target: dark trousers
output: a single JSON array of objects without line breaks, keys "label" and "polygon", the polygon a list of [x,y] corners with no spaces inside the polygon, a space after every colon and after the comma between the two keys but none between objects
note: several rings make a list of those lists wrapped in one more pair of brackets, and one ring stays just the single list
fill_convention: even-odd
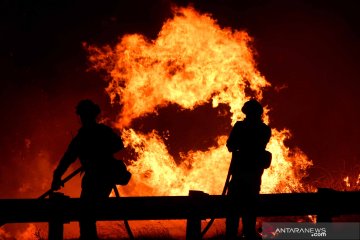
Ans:
[{"label": "dark trousers", "polygon": [[256,239],[256,211],[259,195],[260,186],[261,182],[257,181],[252,182],[244,181],[232,181],[229,186],[228,197],[229,197],[231,210],[230,210],[226,219],[226,240],[235,239],[238,231],[239,219],[241,215],[243,227],[243,234],[249,239]]},{"label": "dark trousers", "polygon": [[82,206],[81,215],[79,223],[80,229],[80,240],[98,240],[96,225],[96,221],[94,215],[93,209],[96,204],[99,200],[103,200],[108,198],[114,185],[106,181],[102,181],[98,179],[89,177],[85,175],[82,182],[82,190],[80,198],[82,202]]}]

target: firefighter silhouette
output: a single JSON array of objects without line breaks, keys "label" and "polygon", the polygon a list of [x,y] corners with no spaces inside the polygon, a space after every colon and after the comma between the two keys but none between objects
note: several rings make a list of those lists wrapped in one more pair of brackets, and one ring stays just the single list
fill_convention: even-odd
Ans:
[{"label": "firefighter silhouette", "polygon": [[232,154],[232,158],[230,168],[231,180],[229,184],[228,193],[231,205],[231,209],[226,220],[226,239],[236,239],[239,222],[239,211],[241,212],[243,229],[243,234],[246,239],[258,239],[258,235],[256,231],[256,207],[259,195],[262,175],[265,168],[269,167],[271,159],[271,153],[265,151],[266,146],[270,139],[271,135],[271,130],[262,120],[263,109],[258,101],[253,99],[246,102],[242,108],[242,111],[246,116],[245,120],[236,122],[231,132],[227,141],[227,148]]},{"label": "firefighter silhouette", "polygon": [[79,223],[80,227],[80,239],[92,240],[97,239],[96,220],[92,217],[91,206],[97,201],[108,197],[114,185],[111,173],[113,162],[117,160],[112,155],[125,147],[121,139],[109,126],[97,123],[96,118],[100,112],[100,107],[91,101],[86,99],[79,102],[76,108],[76,114],[79,115],[82,125],[77,134],[70,143],[53,174],[52,189],[57,191],[61,186],[61,177],[70,165],[78,158],[83,168],[84,174],[81,185],[82,189],[80,197],[85,210],[81,211],[81,215]]}]

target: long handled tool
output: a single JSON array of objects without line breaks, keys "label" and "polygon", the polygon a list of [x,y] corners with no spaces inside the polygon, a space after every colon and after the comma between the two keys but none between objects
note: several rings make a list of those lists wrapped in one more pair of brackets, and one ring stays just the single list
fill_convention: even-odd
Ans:
[{"label": "long handled tool", "polygon": [[[231,174],[231,167],[232,169],[231,165],[232,163],[231,161],[229,168],[227,176],[222,193],[221,195],[226,195],[228,188],[230,180]],[[216,218],[212,218],[201,233],[201,237],[203,238],[204,236],[205,235],[212,225],[215,219]]]},{"label": "long handled tool", "polygon": [[[129,221],[125,219],[124,222],[125,228],[128,234],[130,240],[134,240],[134,237],[132,231],[128,222]],[[115,195],[118,199],[120,196],[119,192],[118,190],[116,186],[116,184],[113,189],[114,189]]]},{"label": "long handled tool", "polygon": [[[75,176],[80,173],[83,169],[84,168],[80,167],[66,177],[61,181],[61,185],[63,185]],[[132,231],[129,224],[127,220],[124,220],[125,227],[127,232],[129,236],[129,239],[133,240],[134,238]],[[49,189],[49,190],[40,196],[39,199],[43,199],[45,198],[53,192],[55,191],[53,189]],[[120,195],[119,192],[115,184],[114,189],[113,187],[116,197],[118,197],[119,199]]]},{"label": "long handled tool", "polygon": [[[62,186],[67,182],[73,178],[75,176],[80,173],[83,169],[84,168],[80,167],[74,171],[62,180],[61,181],[61,186]],[[39,199],[43,199],[47,197],[49,195],[55,191],[55,190],[51,188],[52,189],[50,189],[40,196]]]}]

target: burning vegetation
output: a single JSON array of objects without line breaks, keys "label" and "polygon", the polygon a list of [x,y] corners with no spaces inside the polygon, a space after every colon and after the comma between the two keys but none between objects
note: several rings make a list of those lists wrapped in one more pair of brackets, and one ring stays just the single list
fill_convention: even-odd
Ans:
[{"label": "burning vegetation", "polygon": [[[155,130],[145,134],[132,127],[133,120],[155,113],[161,108],[174,104],[182,110],[194,110],[200,106],[211,103],[213,108],[227,107],[232,126],[236,121],[244,118],[241,107],[251,96],[262,100],[262,91],[270,85],[257,69],[251,44],[252,38],[244,31],[234,31],[228,28],[221,28],[208,14],[201,14],[189,7],[175,9],[174,17],[164,24],[156,39],[152,40],[138,34],[124,35],[115,47],[106,46],[102,47],[86,46],[90,54],[89,59],[94,69],[107,71],[108,86],[106,90],[113,104],[120,104],[122,108],[115,126],[123,132],[122,136],[126,144],[135,151],[137,157],[131,160],[130,169],[134,175],[131,194],[142,195],[186,195],[190,189],[198,189],[213,194],[220,194],[229,165],[231,157],[224,145],[229,132],[224,132],[216,137],[216,144],[204,151],[195,149],[180,154],[181,159],[177,162],[166,147],[166,139]],[[272,137],[267,149],[273,153],[273,161],[271,167],[264,172],[262,189],[262,193],[289,192],[296,192],[308,190],[301,182],[312,162],[298,149],[289,149],[283,142],[291,136],[289,130],[272,129]],[[264,117],[266,122],[270,121],[267,111]]]}]

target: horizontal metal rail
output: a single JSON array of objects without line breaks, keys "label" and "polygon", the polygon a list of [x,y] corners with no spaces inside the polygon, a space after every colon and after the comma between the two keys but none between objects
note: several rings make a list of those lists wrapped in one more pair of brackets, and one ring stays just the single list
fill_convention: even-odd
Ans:
[{"label": "horizontal metal rail", "polygon": [[[78,221],[82,211],[89,211],[98,220],[154,220],[177,219],[187,219],[194,218],[198,219],[221,218],[226,218],[227,212],[231,211],[229,201],[226,196],[214,195],[210,195],[199,193],[188,196],[165,196],[109,198],[98,202],[94,205],[88,206],[80,199],[76,198],[30,199],[0,199],[0,222],[5,223],[48,222],[57,219],[62,219],[63,222]],[[328,190],[321,190],[316,193],[263,194],[261,194],[257,212],[257,216],[290,216],[321,215],[331,216],[353,214],[360,214],[360,192],[340,192]]]}]

